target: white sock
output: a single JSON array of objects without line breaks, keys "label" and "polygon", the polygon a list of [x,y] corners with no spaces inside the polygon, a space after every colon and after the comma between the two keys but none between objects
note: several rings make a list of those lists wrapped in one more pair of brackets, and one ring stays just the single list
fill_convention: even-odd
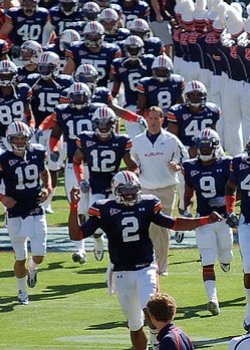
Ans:
[{"label": "white sock", "polygon": [[208,280],[203,283],[205,283],[205,287],[208,299],[209,300],[213,301],[214,302],[218,303],[218,300],[216,286],[216,282],[213,280]]},{"label": "white sock", "polygon": [[78,252],[79,251],[85,252],[85,243],[83,238],[82,240],[76,241],[74,241],[75,246]]},{"label": "white sock", "polygon": [[26,292],[26,276],[22,278],[17,278],[16,276],[17,286],[18,291],[21,290],[22,292]]}]

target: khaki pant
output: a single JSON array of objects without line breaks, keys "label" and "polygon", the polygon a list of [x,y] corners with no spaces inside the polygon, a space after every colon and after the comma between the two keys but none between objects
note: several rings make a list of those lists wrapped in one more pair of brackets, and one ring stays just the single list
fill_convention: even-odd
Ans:
[{"label": "khaki pant", "polygon": [[[159,274],[163,273],[167,271],[168,264],[169,242],[170,233],[169,229],[164,228],[156,225],[152,223],[150,227],[150,237],[153,243],[159,268]],[[166,214],[171,216],[173,212],[175,203],[176,189],[176,185],[175,185],[164,188],[160,188],[154,190],[142,189],[142,193],[147,194],[152,194],[158,197],[162,201],[163,207],[162,211]]]}]

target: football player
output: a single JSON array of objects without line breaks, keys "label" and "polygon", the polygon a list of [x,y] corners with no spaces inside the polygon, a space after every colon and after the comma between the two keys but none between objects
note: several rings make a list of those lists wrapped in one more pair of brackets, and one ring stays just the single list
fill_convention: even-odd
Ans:
[{"label": "football player", "polygon": [[167,115],[167,122],[162,126],[166,128],[171,132],[177,136],[188,149],[191,158],[194,158],[197,154],[196,144],[195,139],[201,131],[207,127],[209,127],[215,130],[216,128],[216,124],[220,117],[221,112],[220,107],[211,102],[207,102],[207,90],[205,85],[201,82],[197,80],[187,82],[183,92],[185,103],[177,104],[169,108]]},{"label": "football player", "polygon": [[208,301],[207,307],[213,316],[219,315],[220,311],[217,293],[215,270],[214,266],[217,258],[218,259],[222,270],[227,273],[230,269],[230,264],[233,258],[233,239],[232,230],[226,223],[225,185],[230,175],[230,167],[231,157],[222,157],[219,155],[220,143],[220,139],[216,131],[210,128],[205,128],[200,133],[197,141],[198,155],[196,159],[192,159],[183,163],[185,182],[185,191],[184,198],[185,210],[189,209],[194,192],[196,193],[197,203],[197,216],[201,216],[208,215],[215,210],[223,217],[223,221],[205,226],[196,229],[196,238],[197,244],[201,258],[203,279],[207,295]]},{"label": "football player", "polygon": [[0,111],[1,116],[0,123],[0,150],[6,150],[10,147],[6,139],[5,135],[7,127],[14,121],[19,120],[19,121],[23,120],[31,126],[34,126],[34,121],[31,114],[30,105],[31,92],[30,87],[26,84],[17,84],[16,80],[17,74],[17,67],[12,61],[8,60],[0,61],[0,94],[1,98]]},{"label": "football player", "polygon": [[[31,108],[35,118],[35,127],[37,129],[44,119],[53,112],[56,106],[59,102],[60,95],[63,90],[71,85],[74,81],[72,77],[62,74],[58,75],[60,60],[59,56],[53,52],[48,51],[41,54],[38,63],[38,74],[33,74],[27,77],[29,84],[32,88],[32,93]],[[63,158],[63,151],[61,146],[60,151],[60,157],[57,159],[50,155],[49,140],[50,130],[44,131],[43,137],[39,137],[39,142],[43,143],[48,152],[48,167],[51,173],[53,190],[48,201],[44,203],[47,213],[53,213],[50,204],[56,187],[58,172],[62,166]]]},{"label": "football player", "polygon": [[147,316],[146,306],[150,296],[156,293],[158,288],[157,275],[157,267],[154,261],[154,254],[152,242],[149,236],[149,229],[151,222],[170,229],[185,230],[191,230],[196,228],[201,225],[214,223],[223,219],[217,213],[213,213],[208,216],[194,219],[168,217],[161,212],[162,205],[160,201],[157,197],[150,195],[142,195],[140,182],[136,175],[132,172],[128,171],[121,171],[114,176],[111,183],[111,187],[114,199],[100,200],[92,204],[89,210],[90,217],[83,225],[79,226],[77,212],[77,205],[80,189],[73,189],[71,193],[71,200],[69,219],[68,223],[70,236],[85,238],[94,234],[97,229],[103,229],[108,239],[110,260],[113,265],[113,277],[116,290],[121,307],[128,324],[132,345],[135,350],[147,349],[147,338],[143,328],[144,324],[144,314],[147,318],[150,326],[150,328],[155,328],[151,323]]},{"label": "football player", "polygon": [[[0,194],[0,200],[7,209],[7,226],[10,239],[15,255],[14,271],[17,284],[19,304],[26,305],[30,302],[26,288],[26,281],[30,288],[36,287],[37,279],[37,266],[43,261],[46,250],[46,235],[47,231],[45,214],[41,204],[48,196],[51,191],[51,181],[49,173],[45,165],[45,151],[41,149],[41,145],[30,145],[31,131],[25,123],[18,121],[10,123],[6,131],[6,137],[11,149],[0,155],[0,176],[3,180],[5,185],[5,194]],[[27,243],[28,239],[30,240],[32,256],[27,262],[28,272],[26,268],[26,263],[28,255],[27,250]]]},{"label": "football player", "polygon": [[152,71],[152,76],[145,77],[140,80],[137,85],[138,94],[137,107],[137,112],[142,115],[146,112],[148,108],[154,105],[157,105],[162,108],[165,115],[166,115],[170,107],[175,104],[183,102],[183,97],[182,95],[184,87],[184,78],[177,74],[173,74],[173,70],[174,68],[172,60],[166,55],[160,55],[155,58],[151,67]]},{"label": "football player", "polygon": [[[154,56],[149,54],[150,55],[144,55],[144,45],[143,40],[139,37],[134,35],[130,35],[123,43],[123,50],[126,57],[119,58],[114,60],[112,64],[111,68],[113,83],[112,92],[112,96],[115,97],[119,94],[121,86],[123,84],[124,90],[125,108],[136,112],[136,106],[138,97],[137,84],[140,79],[151,74],[151,67],[154,60]],[[128,121],[126,121],[125,124],[126,130],[130,137],[133,137],[142,131],[139,125]]]},{"label": "football player", "polygon": [[76,30],[72,29],[65,29],[61,34],[61,35],[56,38],[53,43],[45,47],[45,51],[50,51],[55,53],[59,56],[60,60],[58,71],[60,75],[62,73],[65,67],[67,60],[65,56],[65,51],[68,46],[73,42],[78,41],[81,39],[79,34]]},{"label": "football player", "polygon": [[122,42],[130,35],[130,31],[126,28],[119,28],[119,22],[120,18],[118,14],[114,9],[110,8],[106,8],[104,9],[103,9],[99,16],[98,21],[103,25],[105,33],[104,37],[104,41],[110,43],[114,43],[118,44],[121,48]]},{"label": "football player", "polygon": [[114,58],[117,58],[121,56],[120,48],[116,44],[112,44],[103,42],[105,29],[100,22],[94,21],[90,21],[84,28],[84,42],[77,42],[72,44],[66,51],[66,55],[68,58],[64,71],[65,74],[71,75],[77,68],[80,64],[87,63],[93,64],[97,70],[99,74],[98,86],[107,86],[109,78],[111,64]]},{"label": "football player", "polygon": [[29,74],[38,73],[38,62],[39,58],[42,53],[43,52],[42,47],[39,43],[33,40],[27,40],[22,45],[21,44],[19,61],[22,65],[17,67],[18,71],[17,80],[20,83],[27,83],[27,77]]},{"label": "football player", "polygon": [[[104,105],[97,109],[93,115],[92,122],[93,132],[83,132],[78,136],[79,140],[77,141],[78,147],[74,156],[74,162],[80,187],[84,184],[83,190],[87,184],[83,173],[80,174],[78,166],[82,163],[87,163],[89,176],[90,198],[89,203],[91,204],[100,199],[107,199],[111,193],[111,180],[114,174],[118,172],[122,159],[125,163],[125,164],[129,170],[133,171],[137,169],[137,165],[131,156],[130,151],[132,144],[131,139],[126,135],[115,133],[115,130],[118,119],[114,112],[108,107]],[[95,246],[94,250],[95,258],[99,261],[103,259],[104,250],[103,249],[102,232],[100,233],[95,233]]]},{"label": "football player", "polygon": [[5,21],[0,30],[0,38],[4,39],[9,38],[14,45],[12,49],[12,58],[18,58],[20,54],[20,48],[23,43],[28,40],[34,40],[43,46],[47,44],[51,31],[48,26],[49,22],[49,13],[47,9],[38,6],[38,0],[20,0],[20,7],[15,7],[11,8],[6,12],[5,17]]},{"label": "football player", "polygon": [[50,18],[50,24],[51,28],[57,37],[61,36],[63,31],[67,29],[73,29],[77,31],[82,31],[84,22],[83,17],[83,11],[79,5],[79,0],[59,0],[58,5],[53,7],[49,10]]},{"label": "football player", "polygon": [[164,44],[160,38],[155,36],[151,36],[151,33],[149,25],[147,21],[141,18],[137,18],[129,22],[129,29],[132,35],[136,35],[140,37],[143,40],[144,44],[144,52],[147,54],[153,54],[154,56],[158,56],[162,54],[165,51]]},{"label": "football player", "polygon": [[[250,214],[249,210],[250,196],[249,188],[250,168],[250,140],[246,146],[244,153],[238,155],[233,158],[231,166],[231,173],[226,185],[226,199],[227,213],[228,217],[227,222],[230,227],[238,227],[239,243],[243,266],[244,280],[244,286],[247,304],[245,310],[244,328],[248,333],[250,330],[250,269],[249,248],[250,244],[249,235]],[[241,212],[239,220],[235,212],[236,190],[238,189],[241,197],[241,204],[240,209]]]},{"label": "football player", "polygon": [[[78,182],[75,175],[73,167],[73,157],[76,150],[76,140],[80,133],[85,130],[92,131],[92,117],[95,111],[101,104],[91,103],[91,94],[90,90],[86,84],[79,82],[77,82],[72,84],[68,90],[68,103],[59,105],[55,109],[52,115],[54,123],[50,138],[50,150],[56,158],[58,155],[58,143],[62,135],[64,136],[64,140],[66,144],[65,184],[65,189],[68,200],[70,200],[70,191],[74,185],[77,186]],[[84,240],[74,240],[76,251],[72,256],[73,261],[83,264],[86,260],[86,255],[84,247]],[[88,191],[87,189],[83,195],[82,193],[81,201],[79,207],[79,214],[82,220],[86,217],[88,206]]]},{"label": "football player", "polygon": [[129,29],[130,23],[130,21],[134,20],[136,18],[141,18],[147,20],[150,12],[150,8],[147,2],[142,0],[120,0],[122,1],[120,1],[116,0],[111,2],[118,3],[120,4],[123,13],[124,19],[124,26]]}]

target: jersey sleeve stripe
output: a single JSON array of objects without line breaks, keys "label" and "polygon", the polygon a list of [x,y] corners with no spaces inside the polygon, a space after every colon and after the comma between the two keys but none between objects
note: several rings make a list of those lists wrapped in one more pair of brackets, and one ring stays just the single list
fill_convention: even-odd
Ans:
[{"label": "jersey sleeve stripe", "polygon": [[101,217],[100,212],[100,210],[92,207],[90,207],[88,211],[88,214],[91,216],[95,216],[99,218]]}]

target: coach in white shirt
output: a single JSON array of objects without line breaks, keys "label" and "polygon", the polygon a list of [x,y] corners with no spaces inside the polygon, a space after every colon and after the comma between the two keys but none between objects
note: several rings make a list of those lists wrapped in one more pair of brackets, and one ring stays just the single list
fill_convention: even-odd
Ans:
[{"label": "coach in white shirt", "polygon": [[[138,162],[140,170],[139,176],[142,187],[142,192],[148,194],[153,194],[160,198],[163,204],[163,211],[168,215],[172,215],[174,207],[176,190],[176,186],[178,182],[178,176],[177,172],[181,170],[181,161],[188,158],[188,154],[185,147],[176,136],[169,132],[161,128],[164,120],[162,108],[155,106],[150,107],[146,118],[148,127],[143,133],[136,136],[133,140],[133,144],[132,153]],[[155,248],[157,261],[158,261],[160,275],[167,275],[168,256],[169,246],[169,230],[160,227],[156,225],[152,224],[150,234],[152,240]]]}]

